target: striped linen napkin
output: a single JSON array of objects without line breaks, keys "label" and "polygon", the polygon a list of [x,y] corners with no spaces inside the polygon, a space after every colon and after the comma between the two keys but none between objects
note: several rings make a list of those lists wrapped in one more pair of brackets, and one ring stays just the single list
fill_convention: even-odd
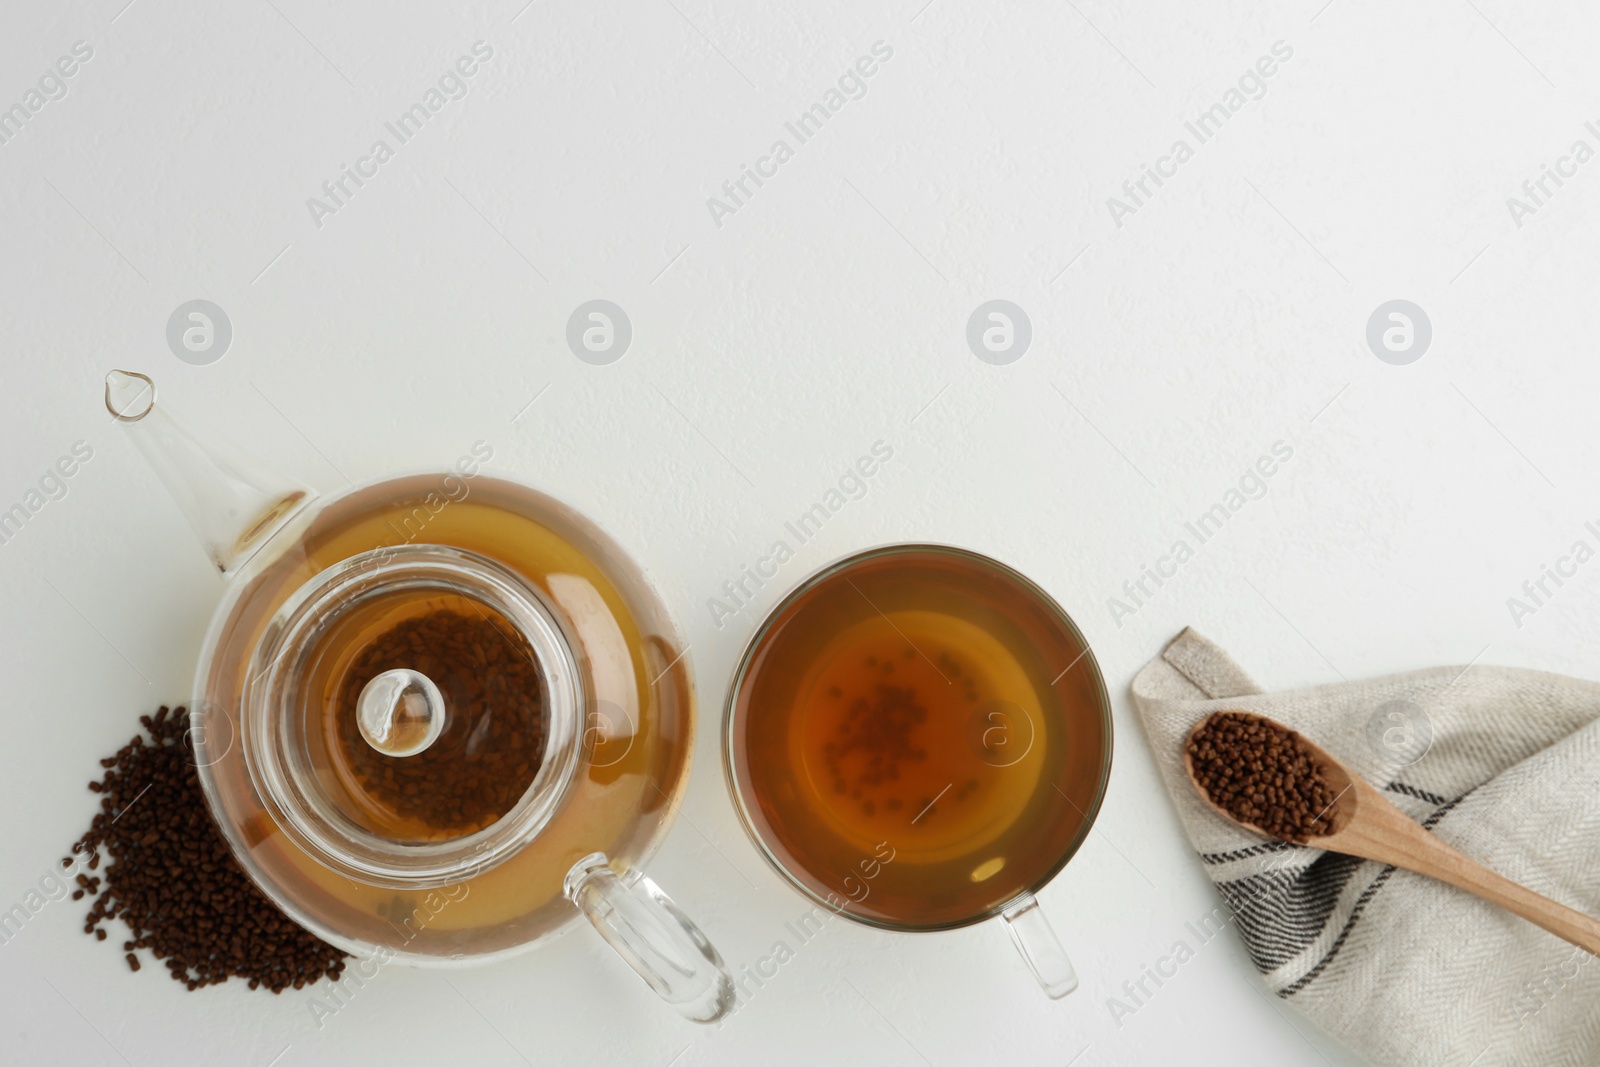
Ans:
[{"label": "striped linen napkin", "polygon": [[1220,708],[1258,712],[1299,730],[1362,776],[1438,837],[1513,880],[1588,914],[1600,914],[1600,683],[1513,668],[1436,668],[1367,681],[1267,694],[1221,649],[1189,628],[1138,673],[1132,685],[1133,700],[1184,828],[1268,988],[1320,1027],[1377,1064],[1425,1067],[1595,1067],[1600,1064],[1600,960],[1513,915],[1451,887],[1409,872],[1312,848],[1271,842],[1242,830],[1207,807],[1189,784],[1182,761],[1182,743],[1196,722]]}]

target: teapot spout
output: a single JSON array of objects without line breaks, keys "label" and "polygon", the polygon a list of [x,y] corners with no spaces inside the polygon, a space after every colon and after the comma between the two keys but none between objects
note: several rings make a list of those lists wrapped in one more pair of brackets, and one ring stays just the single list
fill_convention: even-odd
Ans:
[{"label": "teapot spout", "polygon": [[224,576],[230,576],[261,549],[278,532],[316,499],[316,493],[306,486],[270,472],[226,450],[202,445],[189,431],[157,405],[155,383],[148,375],[113,369],[105,379],[105,401],[108,411],[120,422],[185,515],[209,557]]}]

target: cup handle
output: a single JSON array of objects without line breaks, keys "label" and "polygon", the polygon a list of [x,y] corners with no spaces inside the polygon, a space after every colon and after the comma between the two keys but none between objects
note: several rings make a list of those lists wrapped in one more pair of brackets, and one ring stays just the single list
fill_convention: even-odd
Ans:
[{"label": "cup handle", "polygon": [[1031,972],[1049,997],[1059,999],[1073,992],[1079,984],[1074,968],[1034,896],[1025,892],[1002,912],[1002,917],[1013,940]]},{"label": "cup handle", "polygon": [[613,949],[622,956],[655,992],[691,1021],[709,1023],[720,1019],[732,1007],[735,997],[733,983],[717,950],[700,930],[650,878],[640,874],[627,886],[610,866],[605,854],[596,852],[582,858],[569,870],[564,881],[565,894]]}]

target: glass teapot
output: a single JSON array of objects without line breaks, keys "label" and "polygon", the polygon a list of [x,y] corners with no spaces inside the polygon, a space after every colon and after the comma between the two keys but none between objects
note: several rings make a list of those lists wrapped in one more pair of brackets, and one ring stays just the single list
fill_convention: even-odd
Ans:
[{"label": "glass teapot", "polygon": [[480,472],[492,450],[481,443],[450,472],[389,478],[325,497],[198,440],[160,408],[149,376],[114,370],[106,379],[105,402],[169,489],[229,585],[207,631],[193,686],[190,739],[207,802],[239,862],[265,893],[299,924],[351,954],[424,965],[463,965],[506,956],[558,934],[582,913],[655,991],[691,1020],[714,1022],[734,1003],[733,986],[716,948],[640,868],[663,838],[686,783],[692,746],[693,692],[684,647],[665,609],[636,565],[595,524],[542,492]]}]

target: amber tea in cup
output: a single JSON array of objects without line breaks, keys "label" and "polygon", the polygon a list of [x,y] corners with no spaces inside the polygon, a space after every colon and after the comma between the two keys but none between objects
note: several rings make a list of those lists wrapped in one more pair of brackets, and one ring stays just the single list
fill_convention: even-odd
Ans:
[{"label": "amber tea in cup", "polygon": [[908,545],[872,550],[834,564],[806,581],[774,610],[748,647],[730,695],[724,734],[730,783],[746,826],[777,869],[806,894],[861,922],[903,930],[951,929],[1004,913],[1040,981],[1057,996],[1076,983],[1031,896],[1066,863],[1086,835],[1101,802],[1109,772],[1112,743],[1109,707],[1099,669],[1075,625],[1043,591],[1012,569],[975,553],[940,546]]}]

